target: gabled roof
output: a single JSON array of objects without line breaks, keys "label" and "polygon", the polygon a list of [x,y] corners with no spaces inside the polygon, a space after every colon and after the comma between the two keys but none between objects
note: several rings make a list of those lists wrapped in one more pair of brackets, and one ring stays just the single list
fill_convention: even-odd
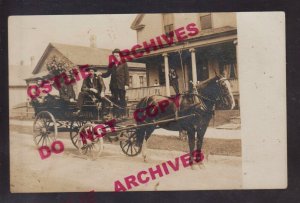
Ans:
[{"label": "gabled roof", "polygon": [[146,25],[140,24],[145,14],[138,14],[134,20],[131,25],[131,29],[135,30],[139,30],[145,27],[145,26]]},{"label": "gabled roof", "polygon": [[49,43],[49,44],[45,51],[43,55],[40,59],[32,73],[34,74],[38,73],[41,65],[41,63],[51,49],[54,48],[73,63],[73,64],[78,65],[84,65],[86,64],[98,66],[106,66],[108,63],[108,59],[109,55],[113,52],[111,51],[113,50],[88,47],[73,45],[54,43]]},{"label": "gabled roof", "polygon": [[26,81],[30,81],[40,79],[44,80],[47,79],[51,78],[51,75],[53,78],[53,75],[49,74],[49,71],[43,71],[36,74],[32,75],[31,75],[24,80]]}]

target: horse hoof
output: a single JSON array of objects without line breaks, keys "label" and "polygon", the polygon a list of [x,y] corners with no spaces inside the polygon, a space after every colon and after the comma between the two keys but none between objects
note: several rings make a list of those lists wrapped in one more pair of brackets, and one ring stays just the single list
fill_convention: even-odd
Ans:
[{"label": "horse hoof", "polygon": [[198,167],[201,169],[205,169],[206,168],[204,163],[203,162],[199,162],[201,163],[198,163]]},{"label": "horse hoof", "polygon": [[143,156],[143,159],[146,164],[148,162],[148,158],[145,156]]},{"label": "horse hoof", "polygon": [[154,187],[154,191],[157,191],[158,190],[159,182],[157,182]]},{"label": "horse hoof", "polygon": [[196,170],[196,168],[194,164],[192,164],[191,167],[192,170]]}]

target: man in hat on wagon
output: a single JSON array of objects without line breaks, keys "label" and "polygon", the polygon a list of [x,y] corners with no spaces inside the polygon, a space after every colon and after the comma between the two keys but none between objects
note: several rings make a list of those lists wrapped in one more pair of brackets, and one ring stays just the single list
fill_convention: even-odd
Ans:
[{"label": "man in hat on wagon", "polygon": [[[110,88],[113,102],[117,104],[120,107],[115,107],[115,110],[119,108],[119,110],[115,112],[119,116],[125,116],[126,108],[126,98],[125,100],[126,94],[126,90],[128,89],[129,85],[129,75],[127,63],[121,63],[123,64],[117,63],[113,63],[115,64],[110,64],[106,73],[102,73],[102,77],[105,78],[111,76],[110,84]],[[117,60],[120,61],[120,51],[119,49],[115,49],[112,53]]]},{"label": "man in hat on wagon", "polygon": [[87,71],[89,75],[86,79],[84,79],[81,89],[81,91],[79,94],[77,104],[77,108],[79,109],[76,113],[76,114],[80,113],[85,100],[89,99],[90,98],[97,98],[99,102],[100,101],[102,96],[103,98],[105,90],[105,85],[101,76],[99,74],[98,76],[95,74],[96,70],[94,67],[89,67],[84,70]]}]

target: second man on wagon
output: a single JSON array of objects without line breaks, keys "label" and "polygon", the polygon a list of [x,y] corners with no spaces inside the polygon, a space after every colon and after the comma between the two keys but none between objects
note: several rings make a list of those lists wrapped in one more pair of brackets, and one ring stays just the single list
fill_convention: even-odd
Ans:
[{"label": "second man on wagon", "polygon": [[85,79],[84,80],[81,88],[81,92],[79,94],[77,103],[77,107],[79,110],[75,113],[78,114],[81,112],[82,108],[83,105],[85,101],[95,98],[101,101],[101,97],[105,96],[104,95],[105,89],[105,85],[101,76],[97,76],[95,73],[96,69],[93,67],[89,67],[85,69],[86,73],[87,71],[89,76]]},{"label": "second man on wagon", "polygon": [[[116,62],[113,64],[109,64],[109,66],[107,72],[101,74],[103,78],[107,78],[107,77],[111,76],[110,84],[110,88],[113,102],[119,106],[115,106],[114,110],[115,110],[114,114],[117,116],[125,116],[126,112],[126,90],[128,89],[129,85],[129,75],[127,63],[123,63],[121,64]],[[115,49],[112,53],[117,60],[120,61],[120,54],[119,56],[120,51],[119,49]]]}]

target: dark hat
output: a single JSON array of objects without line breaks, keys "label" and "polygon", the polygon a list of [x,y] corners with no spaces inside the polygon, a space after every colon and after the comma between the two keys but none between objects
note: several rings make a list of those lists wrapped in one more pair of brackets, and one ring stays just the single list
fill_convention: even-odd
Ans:
[{"label": "dark hat", "polygon": [[121,52],[120,49],[117,48],[113,50],[112,53],[112,54],[116,53],[120,53]]},{"label": "dark hat", "polygon": [[95,67],[91,66],[85,69],[85,71],[87,71],[94,70],[96,73],[97,69]]}]

